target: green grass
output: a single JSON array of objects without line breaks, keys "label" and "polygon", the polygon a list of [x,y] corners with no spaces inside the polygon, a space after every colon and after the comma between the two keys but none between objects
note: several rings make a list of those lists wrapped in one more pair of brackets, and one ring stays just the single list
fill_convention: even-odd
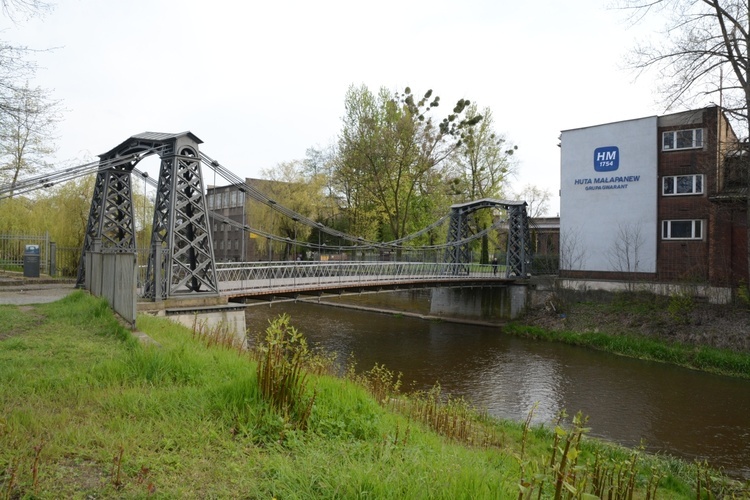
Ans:
[{"label": "green grass", "polygon": [[[265,398],[259,389],[257,365],[247,353],[218,344],[207,347],[204,337],[163,319],[139,316],[139,327],[159,344],[140,345],[117,323],[104,302],[79,291],[56,303],[24,308],[0,306],[0,489],[0,498],[284,498],[517,498],[522,474],[552,491],[548,463],[555,434],[548,428],[526,428],[520,423],[496,421],[480,414],[470,417],[494,438],[490,446],[468,446],[387,405],[381,405],[360,381],[309,374],[306,384],[315,402],[304,429]],[[626,462],[636,453],[640,457],[635,498],[643,498],[651,468],[657,468],[663,476],[658,498],[696,498],[691,490],[698,468],[673,460],[664,460],[585,439],[577,462],[581,465],[603,455],[613,467]]]},{"label": "green grass", "polygon": [[517,323],[512,323],[505,326],[503,331],[513,335],[541,340],[561,342],[572,345],[588,347],[630,357],[658,361],[714,373],[750,379],[750,355],[726,349],[720,349],[707,346],[698,346],[674,342],[667,342],[649,337],[632,335],[615,335],[598,332],[553,331]]}]

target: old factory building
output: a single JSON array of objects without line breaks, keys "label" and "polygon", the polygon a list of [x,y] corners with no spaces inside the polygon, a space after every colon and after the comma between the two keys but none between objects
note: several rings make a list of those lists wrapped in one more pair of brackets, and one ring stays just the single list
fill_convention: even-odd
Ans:
[{"label": "old factory building", "polygon": [[563,131],[561,137],[560,276],[570,278],[696,284],[727,287],[747,280],[747,145],[737,138],[726,116],[719,107],[712,107],[661,116],[648,117]]}]

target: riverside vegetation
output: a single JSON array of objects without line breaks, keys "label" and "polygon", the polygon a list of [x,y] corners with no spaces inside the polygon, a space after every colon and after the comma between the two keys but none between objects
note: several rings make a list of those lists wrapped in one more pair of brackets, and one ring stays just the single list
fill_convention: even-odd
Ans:
[{"label": "riverside vegetation", "polygon": [[549,340],[588,347],[627,356],[673,364],[703,371],[750,379],[750,300],[731,305],[719,305],[697,300],[691,294],[679,293],[669,296],[656,295],[645,292],[617,292],[558,290],[542,306],[530,310],[518,321],[504,327],[504,332],[525,337]]},{"label": "riverside vegetation", "polygon": [[401,377],[380,364],[361,372],[351,361],[343,371],[331,356],[313,350],[286,315],[275,319],[248,350],[222,328],[209,330],[199,323],[191,330],[159,318],[139,317],[139,327],[155,342],[139,343],[115,319],[105,302],[79,291],[58,302],[30,307],[0,306],[0,498],[225,498],[499,498],[503,499],[576,498],[748,498],[748,486],[728,480],[706,466],[614,446],[586,437],[586,416],[561,416],[555,426],[530,426],[532,415],[524,422],[497,421],[461,400],[443,396],[438,385],[423,393],[405,395],[400,391]]}]

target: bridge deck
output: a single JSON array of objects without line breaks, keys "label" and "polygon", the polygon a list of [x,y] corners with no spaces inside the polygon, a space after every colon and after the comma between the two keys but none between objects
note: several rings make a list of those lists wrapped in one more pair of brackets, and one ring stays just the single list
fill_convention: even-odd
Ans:
[{"label": "bridge deck", "polygon": [[494,269],[489,265],[475,265],[411,262],[287,262],[279,263],[217,264],[220,294],[231,298],[310,294],[371,289],[391,289],[438,286],[471,286],[506,285],[516,280],[506,277],[503,269]]}]

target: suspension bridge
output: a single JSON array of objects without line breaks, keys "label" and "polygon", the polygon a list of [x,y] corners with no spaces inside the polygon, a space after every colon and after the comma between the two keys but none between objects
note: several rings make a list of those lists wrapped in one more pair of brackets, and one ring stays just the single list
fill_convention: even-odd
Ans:
[{"label": "suspension bridge", "polygon": [[[353,290],[396,288],[412,286],[490,285],[529,277],[531,257],[526,202],[486,199],[453,205],[449,213],[434,223],[410,235],[388,242],[369,241],[324,225],[282,205],[246,182],[216,160],[200,151],[201,140],[190,132],[174,134],[146,132],[131,137],[99,157],[98,161],[20,180],[12,186],[0,186],[0,198],[17,195],[95,173],[96,177],[77,278],[79,287],[86,283],[86,255],[91,252],[136,253],[136,229],[133,196],[133,176],[139,176],[155,188],[150,251],[145,275],[139,288],[142,300],[158,300],[216,296],[232,298]],[[397,260],[388,262],[345,260],[333,262],[292,262],[216,263],[202,167],[212,171],[242,192],[253,202],[263,204],[281,215],[348,243],[338,247],[343,254],[363,255],[368,251],[401,256]],[[507,229],[506,259],[503,268],[471,263],[471,242],[502,226]],[[478,210],[499,208],[506,211],[507,219],[497,221],[485,230],[470,234],[471,215]],[[242,230],[246,238],[249,233],[288,244],[288,238],[222,216],[214,212],[211,217]],[[448,222],[447,241],[437,245],[414,245],[415,239]],[[155,154],[160,160],[158,180],[154,180],[136,168],[142,160]],[[436,257],[434,262],[420,261],[413,256],[427,252]],[[308,242],[294,242],[319,253],[324,247]]]}]

